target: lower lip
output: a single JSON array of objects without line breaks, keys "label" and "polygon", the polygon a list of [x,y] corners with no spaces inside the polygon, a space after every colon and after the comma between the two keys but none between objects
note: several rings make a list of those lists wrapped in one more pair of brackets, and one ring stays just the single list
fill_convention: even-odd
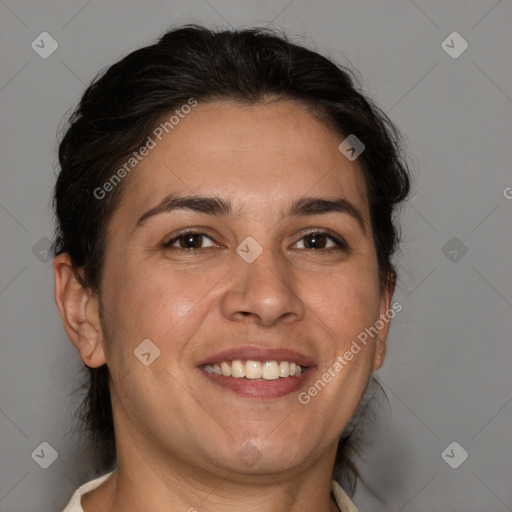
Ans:
[{"label": "lower lip", "polygon": [[245,378],[236,378],[223,376],[201,370],[204,375],[214,383],[222,387],[245,397],[266,399],[279,398],[298,391],[303,385],[312,368],[308,368],[299,376],[288,377],[265,381],[247,379]]}]

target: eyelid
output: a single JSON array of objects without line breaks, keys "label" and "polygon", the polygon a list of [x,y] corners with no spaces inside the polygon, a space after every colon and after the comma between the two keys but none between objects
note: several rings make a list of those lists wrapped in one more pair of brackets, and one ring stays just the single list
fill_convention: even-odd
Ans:
[{"label": "eyelid", "polygon": [[[305,231],[301,232],[297,241],[291,245],[296,245],[301,240],[311,234],[324,235],[336,244],[340,250],[349,250],[349,246],[344,238],[328,229],[322,228],[309,228]],[[209,239],[215,244],[220,245],[216,240],[203,229],[185,228],[175,233],[174,233],[165,239],[162,245],[165,248],[169,248],[180,238],[187,235],[198,235],[203,236]],[[326,251],[334,248],[329,248],[327,249],[320,249],[316,251]],[[304,251],[308,249],[300,249]]]},{"label": "eyelid", "polygon": [[[162,248],[169,248],[179,239],[187,235],[200,235],[205,237],[209,239],[216,244],[220,245],[213,237],[204,231],[199,229],[190,228],[186,228],[176,233],[174,233],[165,239],[162,243]],[[177,250],[181,248],[176,247]],[[199,251],[201,249],[194,249]]]},{"label": "eyelid", "polygon": [[[295,245],[304,238],[309,235],[315,234],[320,235],[324,235],[331,240],[337,245],[339,249],[345,250],[349,250],[349,245],[344,238],[328,229],[322,228],[308,228],[308,230],[300,233],[300,238],[292,245]],[[327,251],[333,248],[329,248],[327,249],[317,249],[317,251]],[[307,250],[306,248],[301,250]]]}]

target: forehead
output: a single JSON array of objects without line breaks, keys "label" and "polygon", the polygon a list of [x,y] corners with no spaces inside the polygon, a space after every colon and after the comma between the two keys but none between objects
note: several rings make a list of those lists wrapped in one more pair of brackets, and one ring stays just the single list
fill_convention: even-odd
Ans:
[{"label": "forehead", "polygon": [[234,102],[220,101],[198,105],[186,115],[159,141],[131,172],[119,209],[133,215],[153,206],[168,194],[199,195],[213,195],[228,198],[239,214],[254,214],[254,208],[270,208],[279,212],[293,201],[307,195],[331,197],[344,197],[357,205],[366,217],[368,208],[364,180],[359,163],[347,160],[337,148],[343,137],[316,117],[300,103],[289,101],[252,105],[242,105]]}]

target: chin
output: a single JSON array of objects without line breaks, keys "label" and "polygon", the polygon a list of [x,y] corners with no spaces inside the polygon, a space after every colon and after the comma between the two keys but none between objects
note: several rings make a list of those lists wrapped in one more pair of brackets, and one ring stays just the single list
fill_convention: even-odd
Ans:
[{"label": "chin", "polygon": [[[257,439],[248,437],[246,441],[233,443],[233,446],[226,448],[229,450],[228,457],[226,461],[226,470],[246,475],[267,475],[270,473],[279,473],[288,471],[302,464],[308,457],[303,443],[291,442],[289,440],[298,439],[291,436],[285,440],[280,440],[280,442],[271,442],[267,439]],[[237,449],[235,453],[231,451],[233,448]]]}]

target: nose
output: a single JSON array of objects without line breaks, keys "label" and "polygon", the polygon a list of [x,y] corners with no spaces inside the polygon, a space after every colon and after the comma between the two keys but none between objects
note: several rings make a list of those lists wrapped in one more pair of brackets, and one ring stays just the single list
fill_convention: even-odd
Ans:
[{"label": "nose", "polygon": [[301,320],[305,313],[305,305],[298,295],[294,291],[296,277],[284,261],[264,250],[261,256],[251,263],[247,263],[241,259],[236,261],[236,268],[231,272],[232,282],[222,298],[221,309],[224,316],[231,321],[256,324],[265,327],[271,327],[280,323],[290,323]]}]

